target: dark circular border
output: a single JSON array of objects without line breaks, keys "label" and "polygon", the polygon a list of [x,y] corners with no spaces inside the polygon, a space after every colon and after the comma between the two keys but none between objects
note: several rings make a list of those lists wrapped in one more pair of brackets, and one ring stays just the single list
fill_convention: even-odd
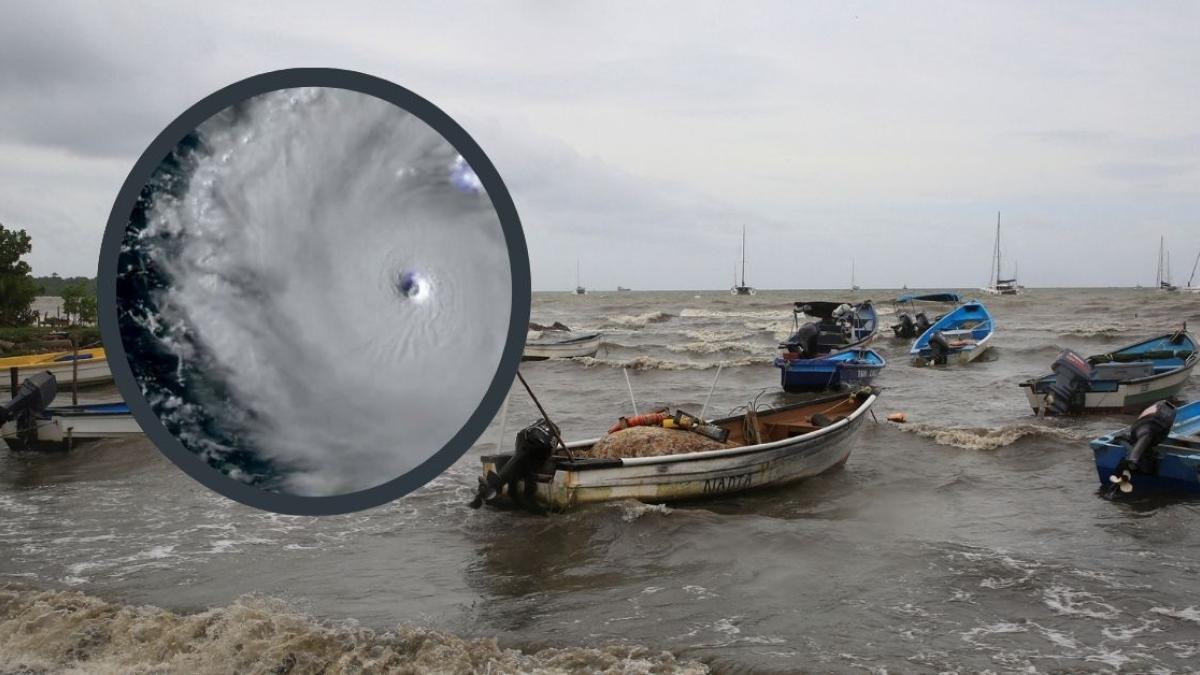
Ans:
[{"label": "dark circular border", "polygon": [[[528,253],[521,223],[510,194],[495,167],[471,136],[442,110],[420,96],[392,82],[355,71],[327,68],[296,68],[263,73],[229,85],[194,104],[167,126],[141,155],[121,187],[110,214],[102,242],[98,267],[97,294],[99,327],[116,386],[142,429],[161,451],[187,474],[213,491],[247,505],[272,512],[295,515],[331,515],[367,509],[400,498],[431,481],[466,453],[497,413],[514,379],[520,362],[531,305],[531,286]],[[116,301],[117,264],[125,230],[141,190],[155,170],[186,134],[220,111],[248,98],[280,89],[315,86],[351,90],[386,100],[421,119],[444,137],[461,154],[480,179],[499,217],[508,251],[511,273],[512,298],[509,330],[499,366],[481,402],[457,433],[434,455],[402,476],[368,489],[342,495],[307,497],[267,491],[240,482],[212,467],[184,447],[163,425],[141,392],[129,364],[120,335]]]}]

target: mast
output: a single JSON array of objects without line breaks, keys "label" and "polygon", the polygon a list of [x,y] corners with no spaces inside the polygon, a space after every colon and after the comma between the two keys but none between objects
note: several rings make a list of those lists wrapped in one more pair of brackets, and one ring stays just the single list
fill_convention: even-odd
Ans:
[{"label": "mast", "polygon": [[746,229],[743,225],[742,247],[741,256],[741,286],[745,287],[745,243]]},{"label": "mast", "polygon": [[1156,287],[1161,288],[1163,277],[1162,273],[1163,269],[1164,237],[1160,235],[1160,248],[1156,281]]},{"label": "mast", "polygon": [[1196,260],[1194,263],[1192,271],[1187,284],[1190,289],[1196,276],[1197,268],[1200,264],[1200,253],[1198,253]]},{"label": "mast", "polygon": [[997,217],[997,223],[995,245],[995,263],[996,265],[994,281],[994,286],[998,286],[1001,275],[1001,259],[1000,236],[1000,213],[998,210]]}]

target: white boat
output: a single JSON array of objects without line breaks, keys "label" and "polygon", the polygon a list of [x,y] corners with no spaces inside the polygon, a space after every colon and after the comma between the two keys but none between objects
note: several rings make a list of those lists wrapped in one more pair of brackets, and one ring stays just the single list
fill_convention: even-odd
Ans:
[{"label": "white boat", "polygon": [[1178,286],[1172,284],[1170,280],[1170,263],[1169,252],[1165,252],[1165,238],[1160,235],[1160,249],[1159,253],[1156,286],[1157,289],[1164,292],[1177,292],[1180,290]]},{"label": "white boat", "polygon": [[[856,437],[878,395],[871,389],[848,395],[843,394],[758,412],[753,423],[759,442],[747,443],[748,419],[744,416],[729,417],[711,422],[728,431],[729,447],[679,454],[611,459],[589,458],[584,455],[600,438],[565,444],[575,458],[559,453],[525,475],[525,490],[536,495],[537,502],[554,510],[564,510],[589,503],[626,499],[658,503],[718,497],[754,489],[779,486],[823,473],[845,463],[856,443]],[[514,453],[482,456],[481,494],[492,493],[480,498],[496,505],[505,502],[503,469],[514,457]]]},{"label": "white boat", "polygon": [[994,295],[1018,295],[1023,293],[1024,287],[1018,284],[1015,272],[1011,279],[1001,279],[1000,215],[998,211],[997,218],[996,235],[993,255],[992,268],[990,272],[989,285],[978,289],[986,293]]},{"label": "white boat", "polygon": [[50,373],[42,372],[29,378],[22,383],[13,399],[0,404],[0,436],[13,450],[36,450],[71,449],[74,445],[93,440],[139,436],[143,433],[124,402],[90,404],[54,407],[50,406],[57,394],[57,382]]},{"label": "white boat", "polygon": [[734,284],[731,290],[731,295],[755,295],[755,289],[746,285],[745,278],[745,246],[746,230],[743,226],[742,240],[741,261],[741,280],[739,284],[735,270]]},{"label": "white boat", "polygon": [[38,373],[49,372],[54,375],[59,387],[65,390],[70,388],[73,377],[77,377],[77,383],[81,386],[90,386],[112,382],[112,374],[103,348],[89,348],[77,350],[15,357],[0,358],[0,390],[11,393],[11,368],[17,368],[18,383]]},{"label": "white boat", "polygon": [[524,349],[522,360],[542,360],[554,358],[569,358],[593,356],[597,353],[602,341],[602,334],[597,332],[579,334],[566,331],[544,331],[534,340],[528,340]]},{"label": "white boat", "polygon": [[1200,293],[1200,286],[1193,285],[1196,279],[1197,270],[1200,265],[1200,252],[1198,252],[1193,268],[1186,287],[1182,290],[1189,292],[1196,293]]},{"label": "white boat", "polygon": [[586,288],[581,285],[580,276],[580,263],[577,257],[577,285],[574,292],[577,295],[583,295],[587,293]]}]

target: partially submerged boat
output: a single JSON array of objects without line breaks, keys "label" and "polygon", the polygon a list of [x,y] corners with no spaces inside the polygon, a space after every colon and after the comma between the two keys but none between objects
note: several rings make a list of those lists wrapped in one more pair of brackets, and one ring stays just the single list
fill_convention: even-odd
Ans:
[{"label": "partially submerged boat", "polygon": [[89,386],[107,383],[113,380],[104,348],[87,348],[76,351],[65,351],[14,357],[0,358],[0,390],[12,391],[10,374],[11,368],[17,368],[18,383],[38,373],[47,371],[54,375],[59,383],[65,386],[75,378],[79,386]]},{"label": "partially submerged boat", "polygon": [[920,308],[926,303],[934,305],[956,305],[962,301],[960,294],[950,292],[940,292],[924,294],[907,294],[897,297],[893,302],[897,322],[891,326],[895,338],[916,338],[926,331],[932,324],[940,319],[944,314],[937,314],[930,320],[927,310]]},{"label": "partially submerged boat", "polygon": [[1108,497],[1132,493],[1178,492],[1200,493],[1200,400],[1177,408],[1168,401],[1161,401],[1146,409],[1132,425],[1124,430],[1106,435],[1090,442],[1102,492]]},{"label": "partially submerged boat", "polygon": [[124,402],[61,406],[51,406],[57,392],[57,383],[53,373],[43,372],[26,379],[19,388],[15,397],[0,406],[0,436],[10,448],[16,451],[41,450],[69,450],[78,444],[101,439],[133,437],[144,434]]},{"label": "partially submerged boat", "polygon": [[[518,433],[514,452],[483,456],[479,492],[471,506],[512,504],[563,510],[590,503],[623,499],[660,503],[709,498],[771,486],[778,486],[826,472],[846,462],[862,424],[877,398],[876,390],[864,390],[716,420],[703,424],[707,430],[718,429],[725,438],[715,449],[650,456],[598,457],[588,455],[603,439],[599,438],[557,445],[558,430],[542,420]],[[694,431],[674,430],[669,434],[697,435]],[[620,427],[605,437],[629,432]]]},{"label": "partially submerged boat", "polygon": [[910,350],[910,356],[914,365],[939,365],[967,363],[978,358],[989,348],[994,329],[994,323],[990,314],[984,305],[976,300],[969,300],[945,315],[928,328],[914,343]]},{"label": "partially submerged boat", "polygon": [[597,353],[602,342],[602,334],[598,332],[580,333],[569,331],[543,331],[532,340],[528,340],[523,351],[522,360],[542,360],[554,358],[569,358],[593,356]]},{"label": "partially submerged boat", "polygon": [[833,389],[843,386],[858,386],[870,384],[886,364],[885,358],[873,349],[854,347],[817,358],[805,359],[794,353],[785,351],[775,359],[775,366],[781,369],[781,387],[788,392],[806,392]]},{"label": "partially submerged boat", "polygon": [[1031,407],[1039,414],[1130,413],[1139,411],[1149,404],[1172,398],[1184,387],[1200,356],[1195,338],[1188,333],[1185,326],[1178,331],[1135,343],[1109,353],[1084,357],[1071,350],[1064,350],[1053,363],[1051,373],[1019,383],[1025,389]]}]

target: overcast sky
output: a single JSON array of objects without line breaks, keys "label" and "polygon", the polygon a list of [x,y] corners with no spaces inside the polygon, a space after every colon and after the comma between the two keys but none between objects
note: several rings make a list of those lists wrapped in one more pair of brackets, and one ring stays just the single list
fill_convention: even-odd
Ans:
[{"label": "overcast sky", "polygon": [[377,3],[337,12],[330,3],[203,3],[201,14],[157,5],[10,3],[0,24],[0,223],[29,229],[36,249],[29,259],[35,274],[94,275],[101,234],[119,186],[147,143],[184,109],[224,85],[263,71],[300,66],[344,67],[387,78],[430,99],[466,127],[497,165],[519,209],[529,245],[535,290],[571,289],[579,256],[586,287],[726,288],[732,279],[743,224],[749,228],[748,283],[763,288],[847,287],[853,257],[863,287],[974,287],[987,282],[997,210],[1002,212],[1006,274],[1019,261],[1021,282],[1033,286],[1154,284],[1159,235],[1167,237],[1175,282],[1185,283],[1200,247],[1199,3],[882,3],[576,3],[545,2]]}]

